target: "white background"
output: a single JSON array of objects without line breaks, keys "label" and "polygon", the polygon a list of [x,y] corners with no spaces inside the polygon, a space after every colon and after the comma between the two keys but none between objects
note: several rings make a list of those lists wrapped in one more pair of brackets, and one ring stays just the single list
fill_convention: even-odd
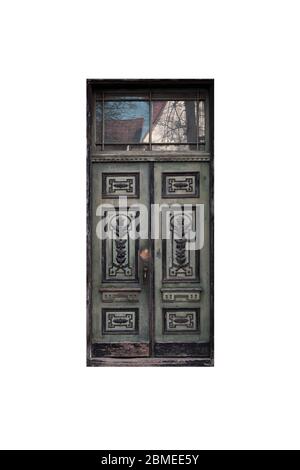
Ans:
[{"label": "white background", "polygon": [[[299,374],[300,330],[299,285],[299,191],[300,165],[299,142],[299,13],[296,1],[140,1],[7,1],[1,1],[0,21],[1,69],[0,77],[1,149],[0,159],[1,223],[0,266],[1,270],[0,381],[0,446],[6,449],[267,449],[299,448],[300,390]],[[215,105],[216,239],[215,250],[216,368],[86,368],[85,362],[85,132],[86,78],[215,78]]]}]

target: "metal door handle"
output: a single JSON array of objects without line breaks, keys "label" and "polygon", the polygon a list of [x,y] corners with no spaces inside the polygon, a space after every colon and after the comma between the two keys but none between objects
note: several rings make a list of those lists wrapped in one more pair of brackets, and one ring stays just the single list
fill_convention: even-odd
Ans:
[{"label": "metal door handle", "polygon": [[144,265],[143,270],[143,280],[146,281],[148,276],[148,270],[149,270],[147,265]]},{"label": "metal door handle", "polygon": [[148,263],[150,259],[150,252],[148,248],[145,248],[141,250],[140,249],[139,256],[143,263],[143,282],[145,282],[148,278],[149,267]]},{"label": "metal door handle", "polygon": [[140,250],[139,255],[142,261],[144,262],[148,262],[150,259],[150,252],[148,248],[143,248],[145,249]]}]

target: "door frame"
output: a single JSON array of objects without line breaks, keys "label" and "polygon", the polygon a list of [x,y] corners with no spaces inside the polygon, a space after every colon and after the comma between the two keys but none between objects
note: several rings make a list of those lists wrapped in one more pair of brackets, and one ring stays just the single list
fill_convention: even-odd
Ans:
[{"label": "door frame", "polygon": [[[214,366],[214,211],[213,207],[214,195],[214,79],[208,79],[135,79],[126,80],[116,79],[87,79],[86,83],[87,89],[87,127],[86,131],[87,141],[87,157],[86,161],[87,181],[87,250],[86,254],[87,260],[87,303],[86,312],[87,366],[194,366]],[[91,204],[92,190],[92,163],[97,162],[110,162],[121,161],[125,162],[134,161],[154,162],[159,161],[173,162],[178,161],[208,161],[210,182],[209,195],[209,205],[210,209],[209,220],[209,232],[210,254],[209,258],[210,268],[210,351],[205,357],[172,357],[164,358],[160,357],[126,358],[96,357],[92,356],[91,314],[92,302],[91,292],[92,288],[92,234],[91,230],[92,224]],[[107,152],[103,151],[95,152],[92,145],[93,121],[93,106],[95,90],[108,88],[118,90],[116,89],[132,88],[132,90],[147,88],[155,89],[184,88],[198,87],[207,91],[209,112],[208,126],[209,152],[192,151],[177,152],[160,151],[151,151],[141,152],[136,150]],[[153,278],[154,270],[152,265],[150,284],[152,291],[150,302],[151,311],[150,318],[150,326],[153,322],[153,305],[154,299]],[[152,253],[154,240],[150,240]],[[150,194],[150,203],[154,196]]]}]

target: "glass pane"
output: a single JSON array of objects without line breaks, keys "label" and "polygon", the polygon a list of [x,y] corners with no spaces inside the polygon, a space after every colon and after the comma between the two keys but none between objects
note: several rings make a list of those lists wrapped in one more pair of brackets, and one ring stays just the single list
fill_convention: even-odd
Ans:
[{"label": "glass pane", "polygon": [[138,91],[118,90],[119,91],[115,91],[109,92],[111,91],[104,92],[104,98],[106,101],[113,100],[128,100],[126,99],[133,100],[148,100],[149,98],[149,92],[145,91]]},{"label": "glass pane", "polygon": [[102,142],[102,104],[100,101],[96,101],[96,145],[100,145]]},{"label": "glass pane", "polygon": [[205,101],[200,101],[199,104],[199,142],[203,141],[204,140],[205,142],[205,130],[206,126],[205,117]]},{"label": "glass pane", "polygon": [[130,151],[134,150],[143,151],[149,150],[149,144],[144,144],[146,145],[140,144],[133,145],[125,144],[105,144],[104,146],[104,150],[107,151]]},{"label": "glass pane", "polygon": [[187,99],[192,100],[196,100],[197,96],[197,92],[196,89],[192,90],[192,89],[187,90],[173,89],[170,89],[166,90],[156,90],[152,91],[152,99],[156,100],[157,99],[179,100],[183,100]]},{"label": "glass pane", "polygon": [[197,122],[196,101],[156,101],[152,103],[152,143],[180,143],[197,142]]},{"label": "glass pane", "polygon": [[149,141],[149,103],[145,101],[106,101],[104,104],[104,139],[105,143],[143,143]]},{"label": "glass pane", "polygon": [[177,151],[175,152],[186,151],[197,150],[197,146],[194,144],[183,144],[185,145],[168,144],[162,145],[158,144],[153,144],[152,146],[152,150],[155,151]]}]

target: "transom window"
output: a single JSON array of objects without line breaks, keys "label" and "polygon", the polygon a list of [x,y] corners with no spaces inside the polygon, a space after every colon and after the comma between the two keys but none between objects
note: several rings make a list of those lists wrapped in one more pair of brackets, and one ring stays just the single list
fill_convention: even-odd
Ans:
[{"label": "transom window", "polygon": [[153,90],[134,92],[124,90],[116,92],[103,91],[96,94],[95,107],[95,143],[98,150],[151,150],[184,151],[188,150],[199,151],[208,151],[208,106],[206,93],[199,90],[192,90],[171,90],[165,91]]}]

